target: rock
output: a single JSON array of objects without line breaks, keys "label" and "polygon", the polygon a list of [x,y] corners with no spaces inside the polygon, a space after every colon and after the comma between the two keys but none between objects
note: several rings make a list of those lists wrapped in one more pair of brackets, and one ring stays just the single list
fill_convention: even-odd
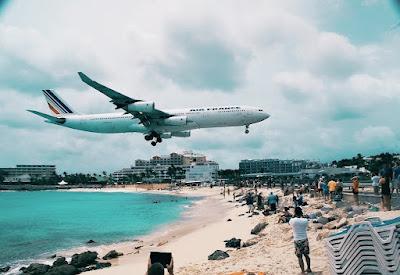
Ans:
[{"label": "rock", "polygon": [[32,264],[31,264],[25,269],[23,271],[24,274],[35,275],[41,275],[46,273],[50,268],[50,266],[45,264],[34,263]]},{"label": "rock", "polygon": [[157,246],[158,247],[162,246],[168,243],[168,241],[162,241],[158,243]]},{"label": "rock", "polygon": [[259,212],[255,211],[254,210],[253,215],[259,215]]},{"label": "rock", "polygon": [[332,230],[336,228],[336,223],[337,222],[334,221],[330,222],[324,225],[324,228],[326,228],[330,230]]},{"label": "rock", "polygon": [[261,232],[268,224],[269,223],[263,222],[262,222],[258,224],[251,230],[251,234],[255,235]]},{"label": "rock", "polygon": [[337,229],[341,228],[346,225],[348,224],[348,222],[346,218],[342,218],[337,222],[336,227]]},{"label": "rock", "polygon": [[113,250],[111,250],[111,251],[106,254],[106,255],[102,257],[103,260],[107,260],[111,259],[118,258],[118,257],[123,255],[123,253],[118,253],[117,251]]},{"label": "rock", "polygon": [[314,225],[314,229],[317,230],[319,230],[323,228],[323,225],[321,223],[317,223]]},{"label": "rock", "polygon": [[244,242],[242,246],[243,247],[247,247],[257,244],[259,242],[259,238],[257,237],[250,239]]},{"label": "rock", "polygon": [[240,248],[241,243],[241,239],[231,238],[233,239],[227,240],[225,242],[225,247],[236,248]]},{"label": "rock", "polygon": [[324,207],[322,204],[319,204],[315,206],[315,209],[320,209]]},{"label": "rock", "polygon": [[90,240],[85,243],[90,244],[96,243],[94,240]]},{"label": "rock", "polygon": [[315,214],[317,217],[321,217],[322,216],[322,212],[320,211],[316,211]]},{"label": "rock", "polygon": [[326,206],[325,206],[320,209],[320,210],[327,213],[331,211],[332,209],[333,211],[333,208]]},{"label": "rock", "polygon": [[232,220],[232,219],[228,219],[227,222],[233,221]]},{"label": "rock", "polygon": [[139,245],[141,246],[136,246],[134,247],[135,249],[139,249],[143,247],[143,245]]},{"label": "rock", "polygon": [[324,225],[328,223],[329,221],[329,219],[325,217],[322,216],[317,219],[317,223],[319,223]]},{"label": "rock", "polygon": [[100,263],[96,263],[96,269],[101,269],[109,267],[111,267],[111,263],[107,262],[98,262]]},{"label": "rock", "polygon": [[212,254],[208,256],[208,260],[222,260],[229,257],[229,254],[225,252],[220,250],[216,250],[216,251],[212,253]]},{"label": "rock", "polygon": [[244,216],[246,214],[240,214],[237,216]]},{"label": "rock", "polygon": [[336,215],[332,215],[327,217],[329,222],[331,222],[337,219],[339,217]]},{"label": "rock", "polygon": [[94,252],[89,251],[78,254],[74,254],[72,257],[71,262],[70,264],[78,268],[85,267],[96,263],[97,256],[98,256],[97,252]]},{"label": "rock", "polygon": [[66,265],[69,263],[67,262],[65,257],[61,257],[59,258],[54,261],[52,266],[54,266],[52,267]]},{"label": "rock", "polygon": [[317,235],[316,240],[318,241],[323,239],[330,235],[330,231],[325,231],[321,232]]},{"label": "rock", "polygon": [[3,266],[5,267],[0,267],[0,273],[4,273],[10,270],[11,267],[9,266]]},{"label": "rock", "polygon": [[55,259],[57,256],[58,255],[54,254],[49,257],[47,258],[51,259]]},{"label": "rock", "polygon": [[350,212],[345,216],[348,218],[353,218],[354,217],[354,213],[352,211]]},{"label": "rock", "polygon": [[67,264],[63,265],[53,267],[44,275],[74,275],[79,273],[79,270],[74,266]]},{"label": "rock", "polygon": [[354,210],[353,209],[352,206],[348,206],[344,208],[345,213],[346,212],[350,212]]}]

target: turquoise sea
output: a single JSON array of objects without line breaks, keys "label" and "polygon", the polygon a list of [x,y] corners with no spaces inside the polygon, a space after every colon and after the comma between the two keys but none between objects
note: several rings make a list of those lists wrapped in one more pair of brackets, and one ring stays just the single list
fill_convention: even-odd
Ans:
[{"label": "turquoise sea", "polygon": [[168,195],[140,193],[71,192],[41,191],[39,192],[0,192],[0,266],[11,265],[35,259],[47,257],[59,250],[71,248],[84,245],[86,241],[92,239],[101,244],[105,244],[135,239],[135,237],[149,233],[163,225],[173,222],[180,218],[185,207],[192,202],[183,197]]}]

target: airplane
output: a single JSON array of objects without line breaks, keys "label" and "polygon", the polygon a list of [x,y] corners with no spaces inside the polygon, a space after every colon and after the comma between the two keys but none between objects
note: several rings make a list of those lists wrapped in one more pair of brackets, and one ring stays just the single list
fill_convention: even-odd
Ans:
[{"label": "airplane", "polygon": [[168,139],[174,137],[190,137],[191,130],[203,128],[245,126],[245,133],[249,134],[249,125],[260,122],[271,116],[261,108],[235,105],[227,106],[191,108],[171,110],[160,110],[155,107],[155,103],[151,101],[145,101],[128,97],[97,82],[91,79],[82,72],[77,72],[82,81],[111,99],[110,101],[116,106],[115,110],[121,110],[121,112],[96,114],[81,114],[77,113],[63,100],[52,90],[43,90],[49,109],[52,111],[53,115],[47,114],[33,110],[26,110],[47,120],[44,122],[79,130],[98,133],[124,133],[131,132],[142,133],[146,141],[151,141],[151,145],[155,146],[164,139]]}]

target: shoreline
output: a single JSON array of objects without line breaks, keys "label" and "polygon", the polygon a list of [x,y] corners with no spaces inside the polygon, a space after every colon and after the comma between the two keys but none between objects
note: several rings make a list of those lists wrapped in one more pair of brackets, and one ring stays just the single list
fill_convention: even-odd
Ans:
[{"label": "shoreline", "polygon": [[[100,189],[86,188],[54,190],[41,190],[44,191],[72,192],[92,192],[127,193],[167,195],[186,197],[192,200],[189,205],[183,207],[187,208],[182,211],[178,219],[156,227],[147,233],[141,235],[131,236],[129,240],[117,241],[112,243],[104,244],[95,243],[93,244],[84,244],[66,249],[55,250],[52,252],[46,252],[40,255],[35,258],[20,260],[14,263],[9,274],[20,274],[19,269],[32,263],[52,264],[56,258],[52,259],[49,257],[54,254],[58,257],[63,256],[69,261],[73,254],[88,251],[96,251],[100,258],[111,250],[115,250],[125,255],[117,259],[107,260],[112,263],[112,267],[117,266],[124,262],[122,259],[126,256],[134,255],[140,263],[145,251],[149,251],[153,247],[158,247],[159,244],[166,243],[187,233],[193,230],[202,222],[208,222],[214,218],[206,217],[200,213],[202,213],[206,204],[215,204],[215,200],[212,196],[218,193],[217,189],[213,189],[213,192],[206,192],[201,188],[197,189],[171,190],[149,190],[135,187],[129,188],[119,188],[113,187]],[[140,246],[140,250],[134,248]],[[105,262],[101,259],[100,262]]]}]

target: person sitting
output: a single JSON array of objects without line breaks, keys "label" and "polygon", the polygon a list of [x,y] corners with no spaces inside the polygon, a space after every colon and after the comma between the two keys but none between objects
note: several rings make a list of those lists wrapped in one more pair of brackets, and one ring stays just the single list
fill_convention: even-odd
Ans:
[{"label": "person sitting", "polygon": [[[151,259],[149,256],[147,271],[145,275],[164,275],[164,267],[161,263],[155,262],[157,263],[151,263]],[[166,267],[169,275],[173,275],[175,273],[173,272],[174,266],[173,259],[171,256],[171,261]]]},{"label": "person sitting", "polygon": [[297,206],[303,206],[304,202],[304,198],[302,192],[303,191],[300,191],[298,196],[297,199]]},{"label": "person sitting", "polygon": [[288,223],[292,217],[292,215],[289,211],[289,208],[288,207],[284,207],[284,211],[282,215],[279,218],[278,223]]}]

